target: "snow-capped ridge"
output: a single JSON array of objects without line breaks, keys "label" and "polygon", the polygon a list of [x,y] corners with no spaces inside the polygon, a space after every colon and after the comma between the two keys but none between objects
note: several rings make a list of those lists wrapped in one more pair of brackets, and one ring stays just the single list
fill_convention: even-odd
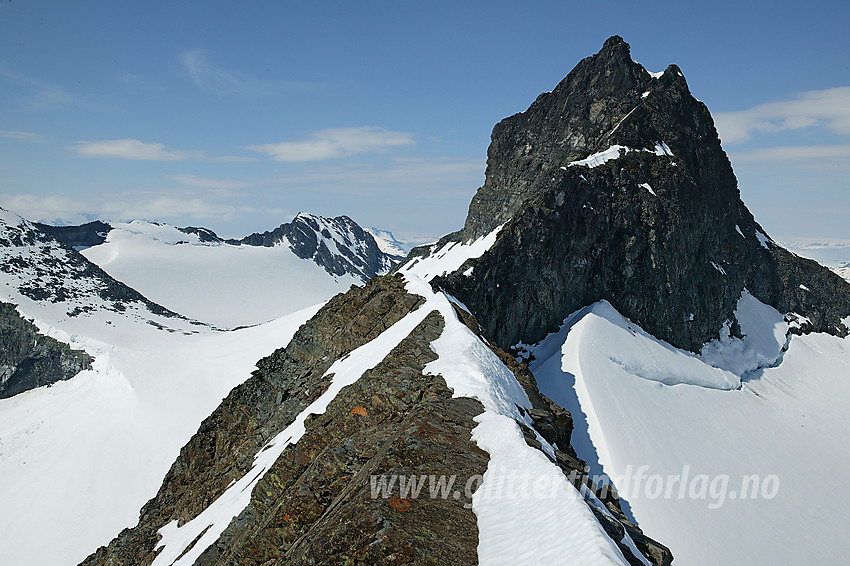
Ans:
[{"label": "snow-capped ridge", "polygon": [[132,332],[139,322],[150,328],[173,332],[194,333],[205,325],[197,321],[186,318],[150,300],[134,289],[113,278],[78,252],[38,229],[34,224],[15,214],[5,210],[0,210],[0,280],[3,300],[15,304],[21,314],[54,326],[66,324],[76,332],[98,339],[111,332]]},{"label": "snow-capped ridge", "polygon": [[730,331],[731,323],[727,321],[721,329],[720,337],[704,345],[699,356],[710,365],[727,370],[743,378],[759,369],[777,365],[790,339],[790,325],[785,316],[772,307],[763,303],[754,297],[745,289],[737,303],[735,317],[742,337],[732,337]]},{"label": "snow-capped ridge", "polygon": [[[800,461],[817,462],[817,472],[840,482],[848,477],[848,438],[829,432],[841,428],[845,412],[842,405],[850,393],[848,339],[819,333],[790,337],[782,348],[784,322],[777,311],[744,293],[735,312],[754,349],[766,354],[760,361],[740,347],[724,343],[726,361],[748,359],[767,364],[779,348],[781,359],[761,368],[755,377],[732,389],[698,386],[693,377],[733,375],[730,371],[709,366],[712,355],[699,357],[681,351],[671,357],[670,347],[640,331],[608,306],[598,303],[572,314],[562,329],[528,351],[535,356],[531,368],[542,392],[569,410],[574,418],[573,444],[579,457],[591,464],[591,474],[606,474],[629,506],[640,526],[666,542],[676,558],[690,564],[751,563],[794,564],[812,561],[827,563],[843,552],[843,528],[826,509],[834,508],[836,496],[842,503],[849,498],[842,492],[811,490],[812,467],[799,465]],[[647,380],[647,371],[659,368],[695,381],[667,387]],[[760,492],[737,498],[746,481],[759,480]],[[702,535],[711,531],[723,544],[708,548]],[[715,486],[711,493],[697,489],[702,480]],[[795,544],[795,540],[819,540],[819,545]],[[656,496],[654,485],[673,495]],[[778,490],[771,493],[763,487],[773,481]],[[790,543],[776,546],[777,536]],[[739,364],[736,372],[749,367]]]},{"label": "snow-capped ridge", "polygon": [[[603,348],[608,344],[620,344],[615,353],[607,356],[608,360],[630,375],[669,386],[686,385],[722,390],[733,390],[741,387],[741,378],[730,371],[712,366],[695,354],[682,350],[654,337],[624,317],[605,299],[569,315],[561,328],[536,345],[524,348],[524,354],[534,356],[529,368],[534,371],[559,352],[561,346],[572,332],[590,333],[593,342]],[[595,324],[595,320],[605,321],[605,324]]]}]

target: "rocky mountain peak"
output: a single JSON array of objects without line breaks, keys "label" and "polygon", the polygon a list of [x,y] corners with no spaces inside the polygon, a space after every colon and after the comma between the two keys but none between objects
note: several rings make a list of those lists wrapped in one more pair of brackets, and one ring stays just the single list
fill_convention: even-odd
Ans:
[{"label": "rocky mountain peak", "polygon": [[651,73],[631,59],[628,44],[615,35],[594,55],[583,60],[550,92],[541,94],[527,110],[500,121],[492,131],[485,181],[472,200],[463,230],[445,237],[435,248],[413,251],[407,262],[416,262],[453,242],[478,240],[501,229],[488,252],[431,281],[469,306],[501,347],[535,343],[557,329],[569,313],[603,299],[654,335],[686,350],[697,351],[726,325],[735,328],[735,307],[744,290],[783,313],[796,314],[808,320],[798,331],[848,332],[841,320],[850,313],[850,286],[824,267],[791,254],[774,243],[742,202],[731,164],[722,148],[708,108],[691,95],[680,67],[671,64],[663,73]]},{"label": "rocky mountain peak", "polygon": [[[631,58],[629,45],[618,36],[612,36],[598,53],[581,61],[551,92],[541,94],[528,109],[503,120],[494,127],[488,152],[486,181],[472,201],[463,234],[465,240],[480,237],[509,219],[554,176],[561,176],[560,168],[617,145],[636,150],[653,149],[662,142],[676,154],[689,161],[693,174],[698,175],[703,167],[722,168],[724,177],[719,185],[732,191],[725,199],[737,194],[737,184],[728,161],[723,153],[708,109],[691,95],[683,75],[677,65],[671,65],[662,73],[651,73]],[[706,146],[705,155],[694,156],[695,145]]]},{"label": "rocky mountain peak", "polygon": [[386,273],[400,258],[385,253],[380,250],[373,236],[346,215],[328,218],[307,213],[299,212],[291,222],[283,224],[271,231],[252,234],[240,240],[228,240],[228,243],[271,247],[277,245],[289,245],[295,254],[302,259],[310,259],[325,269],[330,275],[339,276],[347,273],[361,278],[364,282],[379,274]]}]

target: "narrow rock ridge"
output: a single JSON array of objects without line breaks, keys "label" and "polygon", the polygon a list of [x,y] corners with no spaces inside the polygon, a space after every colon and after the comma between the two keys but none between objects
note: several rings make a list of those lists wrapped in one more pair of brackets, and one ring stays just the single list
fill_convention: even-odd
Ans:
[{"label": "narrow rock ridge", "polygon": [[147,564],[152,563],[159,529],[174,519],[181,525],[196,517],[205,507],[225,491],[231,482],[240,478],[251,469],[256,453],[330,386],[330,378],[323,375],[333,362],[374,338],[423,302],[421,298],[407,294],[400,278],[377,278],[363,287],[353,287],[348,293],[334,297],[309,321],[298,330],[288,346],[259,361],[252,377],[234,389],[214,412],[202,422],[199,430],[183,449],[165,478],[159,492],[141,511],[139,524],[132,529],[125,529],[110,545],[99,550],[84,563],[90,564],[114,564],[133,556],[132,563]]},{"label": "narrow rock ridge", "polygon": [[[437,357],[430,345],[441,333],[445,323],[438,312],[432,312],[382,360],[337,395],[323,414],[308,417],[304,435],[282,453],[254,487],[249,504],[212,544],[200,550],[195,565],[299,563],[373,564],[391,560],[401,563],[477,564],[478,520],[471,509],[469,482],[487,470],[488,455],[471,440],[474,418],[484,410],[479,401],[454,397],[441,376],[423,374],[425,366]],[[184,526],[248,471],[255,455],[330,385],[324,374],[333,362],[371,340],[423,303],[423,298],[408,293],[400,276],[383,276],[333,299],[297,332],[290,345],[262,360],[252,378],[233,390],[183,449],[156,496],[141,510],[139,523],[87,558],[83,565],[150,564],[155,560],[160,544],[159,530],[174,521]],[[570,414],[539,393],[531,373],[502,350],[493,348],[527,390],[533,406],[528,412],[541,436],[559,445],[555,460],[567,476],[584,467],[569,444],[572,425]],[[593,511],[631,564],[642,564],[625,543],[626,535],[655,564],[670,564],[670,552],[628,523],[614,494]],[[431,497],[426,485],[418,498],[400,493],[399,477],[454,476],[456,495]],[[475,332],[480,328],[470,314],[458,309],[458,315]],[[541,449],[535,433],[524,424],[530,445]],[[378,486],[397,478],[383,493]],[[569,536],[569,525],[564,525],[564,536]]]}]

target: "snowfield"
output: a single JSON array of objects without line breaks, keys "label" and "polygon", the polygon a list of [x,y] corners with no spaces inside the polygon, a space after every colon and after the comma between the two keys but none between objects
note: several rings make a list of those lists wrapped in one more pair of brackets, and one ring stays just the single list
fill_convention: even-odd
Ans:
[{"label": "snowfield", "polygon": [[116,279],[139,291],[149,299],[185,316],[222,328],[231,328],[267,322],[325,300],[363,281],[351,275],[333,276],[311,260],[297,257],[287,244],[268,247],[201,242],[197,234],[186,234],[171,226],[136,221],[129,223],[114,223],[105,243],[83,250],[82,254]]},{"label": "snowfield", "polygon": [[530,366],[542,392],[572,412],[575,424],[572,442],[580,458],[589,461],[591,475],[608,475],[645,533],[671,548],[676,563],[691,565],[742,564],[836,564],[846,553],[846,510],[850,504],[850,493],[834,487],[850,483],[850,418],[845,408],[850,395],[850,339],[818,334],[792,337],[784,354],[781,347],[786,326],[777,312],[745,294],[739,302],[739,318],[749,332],[746,342],[722,339],[704,349],[702,359],[653,338],[602,301],[568,317],[564,327],[530,350],[536,358]]},{"label": "snowfield", "polygon": [[[168,333],[140,323],[126,344],[109,344],[76,335],[71,345],[83,348],[96,358],[92,370],[82,372],[70,380],[26,392],[0,402],[0,497],[5,511],[0,516],[0,564],[38,564],[42,566],[77,564],[100,546],[108,543],[122,529],[137,524],[140,507],[154,496],[181,447],[192,437],[201,421],[213,411],[232,388],[250,377],[257,361],[288,342],[299,326],[319,310],[319,304],[261,326],[226,333],[210,331],[194,335]],[[60,338],[63,333],[40,324],[41,330]],[[50,533],[50,545],[44,542],[44,533]]]}]

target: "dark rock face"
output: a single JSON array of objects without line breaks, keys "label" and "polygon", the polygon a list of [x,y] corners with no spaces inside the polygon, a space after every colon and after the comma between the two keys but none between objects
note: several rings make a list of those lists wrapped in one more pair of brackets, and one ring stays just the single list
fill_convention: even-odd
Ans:
[{"label": "dark rock face", "polygon": [[94,246],[101,244],[105,241],[108,233],[112,230],[112,226],[101,221],[93,221],[82,225],[66,226],[55,226],[39,223],[33,223],[37,228],[61,242],[76,249]]},{"label": "dark rock face", "polygon": [[373,236],[364,230],[348,216],[341,216],[331,219],[300,213],[290,223],[284,224],[272,231],[252,234],[240,240],[228,240],[228,243],[271,247],[283,242],[288,243],[295,254],[302,259],[311,259],[332,275],[339,276],[349,273],[366,281],[377,275],[385,273],[401,258],[383,253],[378,247]]},{"label": "dark rock face", "polygon": [[39,333],[34,325],[20,316],[12,304],[0,302],[0,398],[7,398],[27,390],[69,379],[84,369],[90,369],[93,360],[86,352],[72,349],[66,344]]},{"label": "dark rock face", "polygon": [[194,234],[198,236],[200,241],[204,243],[221,243],[225,241],[216,234],[216,233],[209,229],[201,227],[193,227],[180,228],[176,228],[180,231],[187,234]]},{"label": "dark rock face", "polygon": [[[734,308],[743,289],[783,312],[796,312],[811,319],[803,331],[847,332],[839,320],[850,313],[850,284],[814,262],[793,255],[770,241],[742,202],[731,166],[722,148],[707,108],[691,96],[682,73],[673,64],[657,79],[630,58],[628,44],[616,36],[609,39],[598,54],[584,60],[550,93],[542,94],[526,111],[501,121],[494,129],[488,155],[486,180],[473,199],[464,229],[443,240],[472,240],[505,225],[491,251],[433,282],[468,305],[498,344],[508,348],[520,342],[535,343],[556,329],[569,313],[603,298],[650,333],[682,348],[698,351],[702,344],[716,337],[725,320],[734,321]],[[620,145],[620,156],[595,167],[572,163]],[[407,261],[427,250],[415,250]]]}]

